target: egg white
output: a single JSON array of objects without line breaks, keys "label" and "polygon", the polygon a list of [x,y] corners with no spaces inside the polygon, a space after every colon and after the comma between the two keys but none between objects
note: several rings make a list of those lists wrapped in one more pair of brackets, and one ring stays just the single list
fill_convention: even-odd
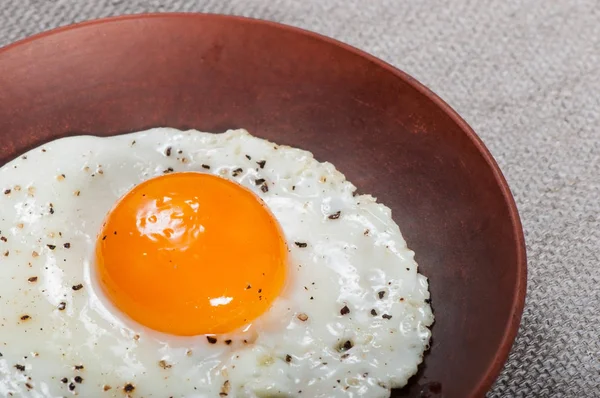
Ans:
[{"label": "egg white", "polygon": [[[0,258],[0,394],[37,397],[81,396],[208,397],[296,397],[389,397],[391,387],[403,386],[415,372],[429,343],[432,320],[427,280],[417,272],[417,265],[388,209],[369,195],[352,196],[356,188],[329,163],[320,163],[307,151],[276,145],[239,130],[216,134],[163,128],[109,138],[82,136],[59,139],[35,149],[0,168]],[[153,332],[129,320],[104,299],[95,282],[93,262],[95,239],[106,214],[122,195],[144,180],[173,171],[191,171],[216,174],[242,184],[263,199],[282,227],[290,252],[286,288],[267,313],[240,330],[209,343],[205,336],[179,337]],[[253,182],[261,177],[268,182],[267,193]]]}]

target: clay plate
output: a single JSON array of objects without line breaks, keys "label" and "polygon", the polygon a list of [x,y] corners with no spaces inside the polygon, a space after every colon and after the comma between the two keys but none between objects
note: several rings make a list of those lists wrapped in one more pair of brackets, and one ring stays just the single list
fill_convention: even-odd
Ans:
[{"label": "clay plate", "polygon": [[484,396],[503,366],[517,331],[524,302],[526,279],[526,258],[521,225],[511,193],[493,158],[469,126],[441,99],[406,74],[354,48],[316,34],[273,23],[233,17],[191,14],[163,14],[113,18],[64,28],[30,38],[0,50],[0,160],[2,164],[29,149],[56,138],[77,134],[113,135],[162,125],[217,132],[242,126],[257,136],[312,151],[318,160],[333,162],[361,191],[371,193],[390,207],[424,274],[429,277],[436,321],[433,331],[433,344],[420,371],[405,389],[394,391],[393,397],[441,396],[448,397]]}]

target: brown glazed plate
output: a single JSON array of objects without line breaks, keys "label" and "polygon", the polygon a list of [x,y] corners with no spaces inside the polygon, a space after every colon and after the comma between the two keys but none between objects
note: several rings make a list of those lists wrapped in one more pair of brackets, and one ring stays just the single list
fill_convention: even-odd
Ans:
[{"label": "brown glazed plate", "polygon": [[317,159],[334,163],[361,192],[371,193],[390,208],[420,266],[420,272],[429,278],[436,323],[433,328],[433,343],[419,371],[406,388],[394,391],[392,397],[477,397],[486,394],[504,364],[516,334],[524,304],[526,281],[526,257],[522,228],[512,195],[495,161],[471,128],[440,98],[406,74],[359,50],[313,33],[275,23],[225,16],[195,14],[161,14],[119,17],[80,24],[37,35],[0,50],[0,165],[44,142],[69,135],[88,134],[107,136],[162,126],[218,132],[243,126],[256,136],[312,151]]}]

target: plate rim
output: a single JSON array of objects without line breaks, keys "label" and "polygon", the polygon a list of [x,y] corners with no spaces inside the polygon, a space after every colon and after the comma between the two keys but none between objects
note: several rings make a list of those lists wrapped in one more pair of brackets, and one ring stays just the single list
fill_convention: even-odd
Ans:
[{"label": "plate rim", "polygon": [[471,395],[477,397],[485,395],[499,376],[507,360],[520,328],[525,303],[527,288],[527,255],[523,228],[516,203],[509,186],[499,166],[489,150],[471,127],[455,110],[433,91],[402,70],[358,48],[333,38],[303,28],[263,19],[234,15],[211,13],[185,12],[147,12],[97,18],[58,27],[29,36],[0,47],[0,57],[14,48],[26,45],[32,42],[74,30],[87,27],[121,22],[130,20],[167,19],[177,19],[181,18],[222,20],[270,27],[309,37],[350,52],[363,58],[399,78],[430,100],[455,122],[476,148],[490,168],[496,183],[499,187],[509,212],[517,255],[517,280],[515,293],[512,300],[509,321],[506,325],[501,342],[493,360],[489,365],[479,383],[473,386]]}]

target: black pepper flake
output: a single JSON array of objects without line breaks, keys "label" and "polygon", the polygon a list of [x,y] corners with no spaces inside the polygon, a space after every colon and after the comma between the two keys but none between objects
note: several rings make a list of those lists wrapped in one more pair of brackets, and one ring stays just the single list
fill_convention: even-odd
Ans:
[{"label": "black pepper flake", "polygon": [[74,383],[70,383],[68,387],[70,391],[76,390],[75,389],[76,387]]},{"label": "black pepper flake", "polygon": [[246,290],[247,290],[251,289],[251,285],[249,283],[246,288]]},{"label": "black pepper flake", "polygon": [[28,315],[23,315],[19,318],[23,321],[26,321],[30,319],[31,317]]},{"label": "black pepper flake", "polygon": [[25,367],[24,365],[17,364],[13,366],[18,370],[22,372],[24,372],[26,368]]},{"label": "black pepper flake", "polygon": [[262,291],[262,289],[258,289],[258,293],[261,293]]},{"label": "black pepper flake", "polygon": [[295,242],[295,245],[300,248],[304,248],[307,247],[307,243],[301,242]]},{"label": "black pepper flake", "polygon": [[346,315],[350,313],[350,311],[349,307],[345,305],[340,311],[341,316],[342,315]]},{"label": "black pepper flake", "polygon": [[58,310],[62,311],[65,310],[66,306],[66,303],[65,302],[61,302],[60,304],[59,302],[58,308],[57,306]]},{"label": "black pepper flake", "polygon": [[69,248],[71,247],[70,243],[66,242],[68,243],[64,243],[63,246],[63,247],[68,249]]},{"label": "black pepper flake", "polygon": [[292,358],[288,353],[285,358],[285,361],[288,363],[290,363],[292,359]]},{"label": "black pepper flake", "polygon": [[269,189],[267,183],[263,183],[260,188],[263,193],[265,193],[269,191]]},{"label": "black pepper flake", "polygon": [[3,236],[1,238],[0,236],[0,240],[4,242],[7,242],[7,238]]},{"label": "black pepper flake", "polygon": [[102,239],[102,240],[106,240],[107,236],[105,234]]},{"label": "black pepper flake", "polygon": [[54,214],[54,212],[55,212],[53,207],[51,206],[50,205],[49,212],[50,214]]},{"label": "black pepper flake", "polygon": [[349,354],[343,354],[341,357],[341,359],[345,359],[349,357],[351,355]]},{"label": "black pepper flake", "polygon": [[165,155],[168,156],[170,156],[171,155],[172,147],[167,147],[165,151]]},{"label": "black pepper flake", "polygon": [[232,171],[232,175],[235,177],[242,173],[243,171],[243,169],[241,168],[237,168]]},{"label": "black pepper flake", "polygon": [[334,220],[335,219],[339,219],[341,214],[341,211],[338,211],[328,216],[328,219]]},{"label": "black pepper flake", "polygon": [[170,167],[163,171],[163,173],[167,174],[165,173],[170,173],[174,171],[175,170],[171,167]]},{"label": "black pepper flake", "polygon": [[127,383],[123,388],[124,391],[128,393],[131,392],[133,392],[135,388],[131,383]]},{"label": "black pepper flake", "polygon": [[4,194],[7,195],[11,193],[11,189],[5,189]]},{"label": "black pepper flake", "polygon": [[47,244],[47,246],[50,250],[54,250],[56,247],[55,245]]},{"label": "black pepper flake", "polygon": [[83,378],[80,376],[75,376],[74,380],[76,383],[81,384],[83,382]]},{"label": "black pepper flake", "polygon": [[341,347],[345,352],[353,347],[353,345],[352,341],[348,340],[346,341],[345,341]]},{"label": "black pepper flake", "polygon": [[251,160],[251,156],[247,155],[244,156],[249,160]]},{"label": "black pepper flake", "polygon": [[232,341],[231,339],[227,339],[226,341],[225,339],[225,344],[228,345],[229,345],[233,342]]},{"label": "black pepper flake", "polygon": [[7,257],[9,256],[10,252],[7,250],[8,251],[4,252],[4,256]]},{"label": "black pepper flake", "polygon": [[378,294],[379,299],[383,299],[385,295],[385,291],[379,291]]},{"label": "black pepper flake", "polygon": [[217,343],[217,338],[216,338],[212,336],[205,336],[207,337],[207,341],[211,344],[213,344]]},{"label": "black pepper flake", "polygon": [[208,170],[211,168],[210,166],[206,164],[202,164],[201,167]]},{"label": "black pepper flake", "polygon": [[72,288],[74,291],[77,291],[83,288],[83,285],[81,284],[77,284],[79,285],[73,285]]},{"label": "black pepper flake", "polygon": [[164,360],[160,360],[159,362],[159,366],[164,369],[168,369],[172,367],[172,365],[168,363]]},{"label": "black pepper flake", "polygon": [[82,365],[75,365],[74,368],[76,370],[83,370],[84,368],[84,366]]},{"label": "black pepper flake", "polygon": [[428,299],[424,299],[424,302],[428,304],[432,303],[431,302],[431,299],[427,298]]},{"label": "black pepper flake", "polygon": [[370,231],[369,229],[366,229],[363,234],[365,235],[363,236],[368,236]]},{"label": "black pepper flake", "polygon": [[373,308],[370,312],[370,313],[372,316],[376,316],[378,315],[376,310],[374,309]]},{"label": "black pepper flake", "polygon": [[255,180],[255,185],[258,185],[256,186],[263,184],[265,181],[265,179],[261,178]]},{"label": "black pepper flake", "polygon": [[262,170],[263,169],[266,163],[266,161],[265,160],[261,160],[261,161],[256,162],[259,166]]},{"label": "black pepper flake", "polygon": [[384,314],[383,313],[382,318],[387,319],[388,319],[388,320],[392,318],[392,316],[388,314]]},{"label": "black pepper flake", "polygon": [[61,380],[61,382],[66,384],[68,381],[69,380],[65,377],[64,376]]}]

